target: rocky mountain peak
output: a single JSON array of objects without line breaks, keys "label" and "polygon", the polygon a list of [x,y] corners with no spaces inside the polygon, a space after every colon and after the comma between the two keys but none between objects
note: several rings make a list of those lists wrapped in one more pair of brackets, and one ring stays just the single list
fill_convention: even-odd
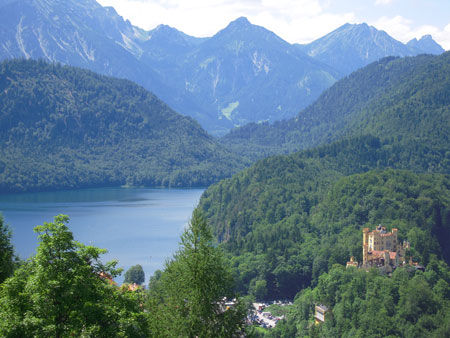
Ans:
[{"label": "rocky mountain peak", "polygon": [[444,52],[445,50],[433,39],[431,35],[427,34],[429,35],[424,35],[419,41],[415,38],[411,40],[407,43],[407,46],[414,48],[418,50],[423,53],[433,54],[438,55]]}]

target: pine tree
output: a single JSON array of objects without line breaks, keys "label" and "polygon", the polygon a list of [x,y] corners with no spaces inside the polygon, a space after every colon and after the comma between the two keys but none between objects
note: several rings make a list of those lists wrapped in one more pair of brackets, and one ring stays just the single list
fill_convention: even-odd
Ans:
[{"label": "pine tree", "polygon": [[160,326],[156,330],[160,336],[172,337],[176,336],[195,337],[231,337],[243,331],[245,312],[242,305],[237,300],[233,306],[226,306],[223,299],[236,297],[233,293],[233,283],[230,270],[225,261],[222,253],[214,244],[211,232],[200,211],[196,210],[189,225],[182,235],[179,249],[172,260],[168,261],[155,289],[150,290],[150,310],[153,316],[158,318],[151,322]]}]

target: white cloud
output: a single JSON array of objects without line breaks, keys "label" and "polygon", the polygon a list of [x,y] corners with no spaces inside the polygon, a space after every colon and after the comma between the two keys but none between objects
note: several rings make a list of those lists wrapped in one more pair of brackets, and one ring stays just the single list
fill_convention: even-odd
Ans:
[{"label": "white cloud", "polygon": [[384,16],[378,19],[378,20],[371,24],[378,29],[386,31],[388,34],[397,39],[404,42],[410,39],[412,21],[398,15],[399,16],[391,17],[391,18]]},{"label": "white cloud", "polygon": [[211,36],[227,26],[229,22],[241,16],[246,16],[252,23],[263,26],[290,42],[308,42],[320,37],[348,21],[354,21],[354,15],[350,13],[338,14],[327,13],[319,0],[243,0],[239,1],[231,0],[192,0],[188,1],[166,0],[98,0],[103,6],[114,6],[118,13],[135,25],[145,29],[152,29],[161,24],[167,24],[193,36]]},{"label": "white cloud", "polygon": [[145,29],[152,29],[161,24],[166,24],[177,28],[188,34],[196,36],[209,36],[214,34],[235,18],[249,12],[253,9],[255,3],[258,4],[261,0],[249,0],[241,2],[226,0],[192,0],[188,1],[166,0],[99,0],[101,4],[115,7],[118,13],[127,18],[135,25]]},{"label": "white cloud", "polygon": [[281,37],[291,43],[307,43],[319,38],[327,34],[345,23],[355,21],[355,17],[353,13],[348,13],[341,15],[336,15],[328,13],[323,13],[317,16],[312,17],[305,16],[303,17],[293,18],[289,21],[279,21],[268,13],[264,13],[253,18],[251,21],[255,24],[261,25],[274,32]]},{"label": "white cloud", "polygon": [[392,3],[394,1],[392,0],[376,0],[375,3],[375,5],[387,5]]},{"label": "white cloud", "polygon": [[384,30],[390,35],[401,42],[405,43],[414,38],[420,39],[424,35],[428,34],[432,35],[433,39],[441,45],[446,50],[450,50],[450,23],[443,29],[433,25],[423,25],[415,27],[413,25],[413,21],[400,16],[396,16],[391,18],[386,17],[382,17],[372,24],[374,26],[378,29]]},{"label": "white cloud", "polygon": [[444,29],[437,32],[434,35],[432,34],[436,41],[441,44],[442,47],[446,50],[450,50],[450,22]]},{"label": "white cloud", "polygon": [[[155,28],[158,24],[166,24],[176,28],[188,34],[199,37],[211,36],[228,25],[231,21],[241,16],[246,16],[252,23],[265,27],[291,43],[307,43],[328,33],[347,22],[352,23],[366,22],[386,32],[402,42],[406,42],[415,37],[419,38],[425,34],[430,34],[446,49],[450,49],[450,24],[444,28],[439,28],[433,25],[415,26],[413,21],[399,15],[393,17],[383,16],[378,19],[370,21],[362,17],[357,17],[355,13],[351,11],[341,13],[333,12],[330,0],[188,0],[98,0],[103,6],[113,6],[121,16],[129,20],[135,25],[147,30]],[[395,0],[377,0],[369,5],[365,10],[373,9],[374,4],[383,5],[391,4]]]}]

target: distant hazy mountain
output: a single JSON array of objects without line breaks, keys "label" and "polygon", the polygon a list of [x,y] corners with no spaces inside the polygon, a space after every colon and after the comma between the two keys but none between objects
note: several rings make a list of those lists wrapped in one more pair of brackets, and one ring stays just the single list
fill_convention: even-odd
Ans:
[{"label": "distant hazy mountain", "polygon": [[183,111],[198,120],[215,134],[221,134],[237,125],[241,125],[251,122],[280,120],[295,115],[300,107],[304,107],[314,101],[321,92],[335,82],[340,75],[337,71],[307,56],[271,32],[261,27],[253,25],[245,18],[239,18],[209,39],[196,39],[167,26],[160,26],[149,34],[151,38],[145,43],[143,59],[155,69],[166,84],[178,91],[187,93],[200,110]]},{"label": "distant hazy mountain", "polygon": [[36,190],[47,190],[128,184],[135,185],[180,187],[206,186],[241,169],[247,164],[244,158],[232,154],[225,150],[193,119],[176,113],[154,95],[130,81],[103,76],[89,71],[67,66],[53,65],[41,61],[27,60],[15,60],[0,63],[0,193]]},{"label": "distant hazy mountain", "polygon": [[0,4],[0,59],[23,58],[41,59],[86,68],[107,75],[130,79],[150,90],[174,108],[183,113],[196,110],[195,103],[181,93],[163,83],[158,74],[152,67],[143,62],[145,45],[151,37],[151,32],[147,32],[132,25],[117,14],[112,7],[102,7],[94,0],[2,0]]},{"label": "distant hazy mountain", "polygon": [[[359,70],[340,80],[327,90],[311,105],[299,113],[297,117],[272,124],[252,124],[234,130],[223,139],[225,143],[242,148],[241,152],[249,152],[262,147],[264,156],[267,152],[288,152],[329,143],[344,138],[369,134],[388,140],[399,140],[403,145],[415,143],[416,151],[427,148],[426,155],[440,157],[439,152],[445,153],[449,146],[450,134],[450,51],[437,56],[426,55],[404,58],[389,57],[375,62]],[[442,161],[448,166],[449,162]]]},{"label": "distant hazy mountain", "polygon": [[179,113],[193,117],[207,130],[217,135],[223,134],[230,129],[250,122],[273,121],[289,118],[312,102],[327,88],[344,75],[379,58],[389,55],[416,55],[429,45],[421,41],[421,51],[390,38],[387,34],[366,25],[346,25],[324,37],[306,46],[292,45],[262,27],[253,25],[245,18],[238,19],[210,38],[194,38],[168,26],[162,25],[151,31],[145,31],[132,25],[117,14],[113,8],[101,6],[94,0],[0,0],[0,59],[23,58],[41,59],[90,69],[103,74],[130,79],[151,91]]},{"label": "distant hazy mountain", "polygon": [[413,40],[406,45],[394,39],[386,33],[364,23],[365,24],[345,24],[334,31],[306,45],[297,45],[299,48],[310,56],[327,64],[346,74],[358,69],[384,57],[389,56],[412,56],[424,53],[439,54],[444,50],[430,37],[423,39],[418,42]]},{"label": "distant hazy mountain", "polygon": [[415,38],[411,40],[407,43],[407,46],[409,46],[418,50],[422,51],[424,53],[438,55],[446,51],[439,45],[439,44],[434,41],[431,35],[424,35],[419,41]]},{"label": "distant hazy mountain", "polygon": [[0,58],[39,58],[87,68],[101,73],[130,79],[146,87],[182,114],[193,116],[210,131],[222,133],[236,125],[241,125],[251,121],[276,120],[292,116],[301,108],[309,104],[339,77],[339,73],[299,52],[289,44],[263,28],[252,25],[244,18],[237,20],[210,39],[197,39],[164,25],[148,32],[140,29],[123,20],[112,8],[104,8],[93,0],[68,0],[64,1],[36,0],[5,0],[0,3]]},{"label": "distant hazy mountain", "polygon": [[245,18],[239,18],[214,36],[201,44],[186,57],[185,64],[180,70],[174,70],[170,77],[175,80],[172,86],[183,86],[202,107],[228,128],[250,122],[279,120],[295,115],[299,108],[312,103],[324,89],[328,88],[341,75],[330,67],[318,62],[298,51],[291,45],[263,27],[253,25]]},{"label": "distant hazy mountain", "polygon": [[2,59],[18,57],[22,58],[45,59],[49,61],[56,61],[82,67],[86,67],[103,73],[126,76],[138,73],[138,65],[137,58],[143,53],[138,43],[146,38],[146,32],[133,26],[127,21],[123,21],[111,7],[105,8],[91,0],[8,0],[0,3],[1,8],[0,13],[0,55]]}]

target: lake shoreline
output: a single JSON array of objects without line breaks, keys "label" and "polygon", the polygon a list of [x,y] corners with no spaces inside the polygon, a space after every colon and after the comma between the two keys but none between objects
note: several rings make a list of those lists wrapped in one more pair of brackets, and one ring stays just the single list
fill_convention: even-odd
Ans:
[{"label": "lake shoreline", "polygon": [[[75,239],[86,245],[92,245],[109,250],[102,260],[118,259],[120,267],[126,269],[135,264],[143,265],[147,280],[154,271],[162,268],[165,260],[171,257],[178,247],[179,237],[205,189],[165,188],[135,188],[107,187],[105,188],[93,188],[0,195],[0,211],[13,233],[12,242],[18,255],[24,259],[33,254],[37,245],[37,236],[32,229],[37,225],[53,221],[53,217],[59,214],[67,214],[70,218],[69,227],[74,234]],[[117,278],[118,283],[124,278]]]}]

